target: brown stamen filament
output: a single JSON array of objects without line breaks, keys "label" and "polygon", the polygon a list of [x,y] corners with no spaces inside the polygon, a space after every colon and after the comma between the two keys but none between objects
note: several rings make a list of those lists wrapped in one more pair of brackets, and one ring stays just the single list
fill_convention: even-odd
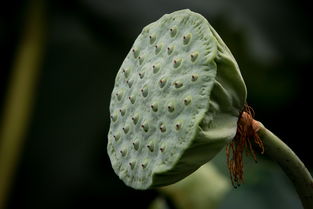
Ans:
[{"label": "brown stamen filament", "polygon": [[264,152],[264,148],[263,143],[257,133],[259,127],[256,122],[253,118],[254,116],[254,112],[252,108],[247,105],[245,105],[243,110],[239,118],[237,125],[237,132],[234,138],[230,143],[226,145],[226,152],[228,169],[230,173],[231,182],[236,189],[239,185],[243,183],[243,152],[245,151],[247,155],[251,154],[257,163],[256,153],[253,147],[253,141],[261,150],[261,154],[265,153]]}]

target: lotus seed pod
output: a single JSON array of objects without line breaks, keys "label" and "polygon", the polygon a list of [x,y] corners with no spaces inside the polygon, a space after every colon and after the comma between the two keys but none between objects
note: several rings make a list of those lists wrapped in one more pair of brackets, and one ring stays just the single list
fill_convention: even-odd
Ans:
[{"label": "lotus seed pod", "polygon": [[215,156],[236,134],[238,118],[244,106],[246,99],[246,88],[237,64],[231,53],[219,36],[204,17],[189,10],[180,10],[164,16],[144,28],[136,40],[117,74],[110,105],[111,122],[108,137],[107,151],[114,171],[125,184],[136,189],[145,189],[172,184],[186,177]]}]

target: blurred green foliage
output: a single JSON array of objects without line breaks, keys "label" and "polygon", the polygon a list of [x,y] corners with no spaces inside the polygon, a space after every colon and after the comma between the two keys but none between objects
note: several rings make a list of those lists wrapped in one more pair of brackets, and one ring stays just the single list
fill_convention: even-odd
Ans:
[{"label": "blurred green foliage", "polygon": [[[308,167],[312,168],[311,151],[308,142],[308,131],[311,123],[306,121],[312,113],[309,103],[311,76],[313,62],[311,9],[307,1],[259,0],[252,1],[244,0],[203,0],[183,1],[121,0],[109,1],[91,0],[69,1],[52,1],[46,0],[47,33],[44,57],[34,109],[14,180],[7,208],[37,209],[46,208],[70,209],[91,208],[107,208],[111,204],[115,208],[127,207],[146,208],[157,195],[156,191],[136,191],[125,186],[114,173],[106,153],[106,137],[109,125],[109,102],[116,72],[143,27],[166,13],[179,9],[188,8],[204,15],[218,32],[229,47],[237,60],[248,88],[248,102],[256,110],[256,118],[284,140],[295,151]],[[234,208],[234,204],[241,208],[299,208],[299,203],[288,182],[279,169],[266,161],[262,161],[256,166],[249,162],[246,171],[250,175],[245,185],[229,194],[220,208]],[[4,98],[17,47],[22,34],[20,29],[24,23],[25,6],[30,1],[14,0],[4,4],[1,8],[0,25],[0,45],[3,53],[0,74],[0,97]],[[226,168],[225,157],[217,164],[222,168]]]}]

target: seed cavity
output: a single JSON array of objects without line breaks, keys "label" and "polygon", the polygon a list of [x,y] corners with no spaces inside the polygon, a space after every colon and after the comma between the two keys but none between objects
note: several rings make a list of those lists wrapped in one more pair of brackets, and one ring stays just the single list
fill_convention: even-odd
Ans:
[{"label": "seed cavity", "polygon": [[151,143],[147,145],[147,147],[150,151],[151,152],[155,151],[154,150],[154,145]]},{"label": "seed cavity", "polygon": [[193,74],[191,77],[192,82],[193,81],[196,81],[197,80],[199,76],[197,74]]},{"label": "seed cavity", "polygon": [[195,52],[191,54],[190,57],[192,62],[195,62],[198,57],[199,52],[198,54],[198,52]]},{"label": "seed cavity", "polygon": [[167,107],[169,112],[173,112],[174,110],[174,105],[171,103],[167,105],[169,106]]},{"label": "seed cavity", "polygon": [[124,157],[125,157],[127,153],[127,150],[125,149],[121,149],[120,152],[123,158]]},{"label": "seed cavity", "polygon": [[181,123],[179,122],[178,121],[175,125],[176,130],[182,129],[181,128]]},{"label": "seed cavity", "polygon": [[174,85],[176,88],[181,88],[183,85],[184,84],[180,81],[176,81],[175,80]]},{"label": "seed cavity", "polygon": [[136,164],[136,162],[135,161],[131,161],[130,163],[129,161],[130,168],[133,169],[134,169],[134,168]]},{"label": "seed cavity", "polygon": [[118,121],[117,120],[117,115],[118,114],[114,113],[110,115],[111,120],[114,122]]},{"label": "seed cavity", "polygon": [[136,114],[132,117],[131,118],[132,120],[135,125],[136,125],[139,119],[139,118],[138,114]]},{"label": "seed cavity", "polygon": [[120,101],[122,99],[123,93],[124,92],[120,91],[115,94],[118,101]]},{"label": "seed cavity", "polygon": [[149,126],[147,122],[145,121],[141,126],[142,129],[146,132],[148,132],[149,128]]},{"label": "seed cavity", "polygon": [[155,104],[151,104],[150,106],[153,111],[156,112],[158,111],[158,104],[154,103]]},{"label": "seed cavity", "polygon": [[119,109],[121,115],[124,116],[126,112],[126,110],[124,109]]},{"label": "seed cavity", "polygon": [[142,168],[145,169],[146,168],[148,163],[146,162],[145,162],[141,164]]},{"label": "seed cavity", "polygon": [[180,58],[175,59],[173,60],[173,64],[174,68],[178,68],[181,64],[182,63],[182,59]]},{"label": "seed cavity", "polygon": [[132,51],[134,58],[137,58],[139,55],[139,50],[134,48],[133,47]]},{"label": "seed cavity", "polygon": [[143,63],[144,59],[144,57],[140,56],[139,55],[138,60],[140,65]]},{"label": "seed cavity", "polygon": [[190,33],[188,34],[183,36],[183,43],[186,45],[190,42],[191,38],[191,34]]},{"label": "seed cavity", "polygon": [[144,78],[144,72],[142,72],[138,73],[138,74],[141,80],[142,79]]},{"label": "seed cavity", "polygon": [[156,64],[152,66],[153,72],[153,73],[157,73],[160,69],[160,64]]},{"label": "seed cavity", "polygon": [[159,84],[162,89],[164,87],[166,83],[166,79],[164,78],[163,78],[159,80]]},{"label": "seed cavity", "polygon": [[184,103],[185,105],[189,105],[191,102],[191,98],[192,97],[188,96],[184,98]]},{"label": "seed cavity", "polygon": [[133,84],[133,80],[127,80],[126,82],[129,88],[131,88]]},{"label": "seed cavity", "polygon": [[135,97],[136,96],[130,96],[128,97],[131,103],[134,104],[136,100]]},{"label": "seed cavity", "polygon": [[177,33],[177,28],[176,27],[172,27],[171,29],[170,27],[170,35],[171,37],[175,37]]},{"label": "seed cavity", "polygon": [[156,55],[161,51],[163,44],[161,43],[157,45],[155,45],[155,53]]},{"label": "seed cavity", "polygon": [[156,38],[156,36],[154,35],[149,35],[149,40],[150,44],[153,44],[155,42]]},{"label": "seed cavity", "polygon": [[135,150],[137,151],[139,148],[139,141],[135,141],[132,143]]},{"label": "seed cavity", "polygon": [[148,93],[148,91],[147,87],[145,87],[141,89],[141,92],[143,97],[147,97]]},{"label": "seed cavity", "polygon": [[117,135],[113,135],[114,140],[117,141],[120,139],[120,134],[115,134]]},{"label": "seed cavity", "polygon": [[128,78],[130,72],[129,68],[123,68],[122,71],[124,74],[125,78]]},{"label": "seed cavity", "polygon": [[167,46],[167,51],[168,55],[171,55],[174,50],[174,46],[169,46],[168,48]]},{"label": "seed cavity", "polygon": [[160,126],[160,130],[161,132],[165,132],[166,130],[166,128],[164,124],[161,124]]},{"label": "seed cavity", "polygon": [[126,126],[122,128],[125,134],[127,134],[129,131],[129,126],[127,124]]}]

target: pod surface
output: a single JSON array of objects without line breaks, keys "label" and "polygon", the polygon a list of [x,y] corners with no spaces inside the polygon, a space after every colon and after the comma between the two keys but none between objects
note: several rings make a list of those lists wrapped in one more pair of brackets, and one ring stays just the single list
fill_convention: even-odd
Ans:
[{"label": "pod surface", "polygon": [[246,89],[236,62],[226,46],[204,17],[189,10],[180,10],[164,16],[144,28],[134,43],[117,74],[111,97],[110,110],[111,120],[107,148],[111,163],[115,172],[125,184],[136,189],[144,189],[171,184],[187,176],[216,155],[225,144],[234,137],[239,113],[245,101],[246,95]]}]

